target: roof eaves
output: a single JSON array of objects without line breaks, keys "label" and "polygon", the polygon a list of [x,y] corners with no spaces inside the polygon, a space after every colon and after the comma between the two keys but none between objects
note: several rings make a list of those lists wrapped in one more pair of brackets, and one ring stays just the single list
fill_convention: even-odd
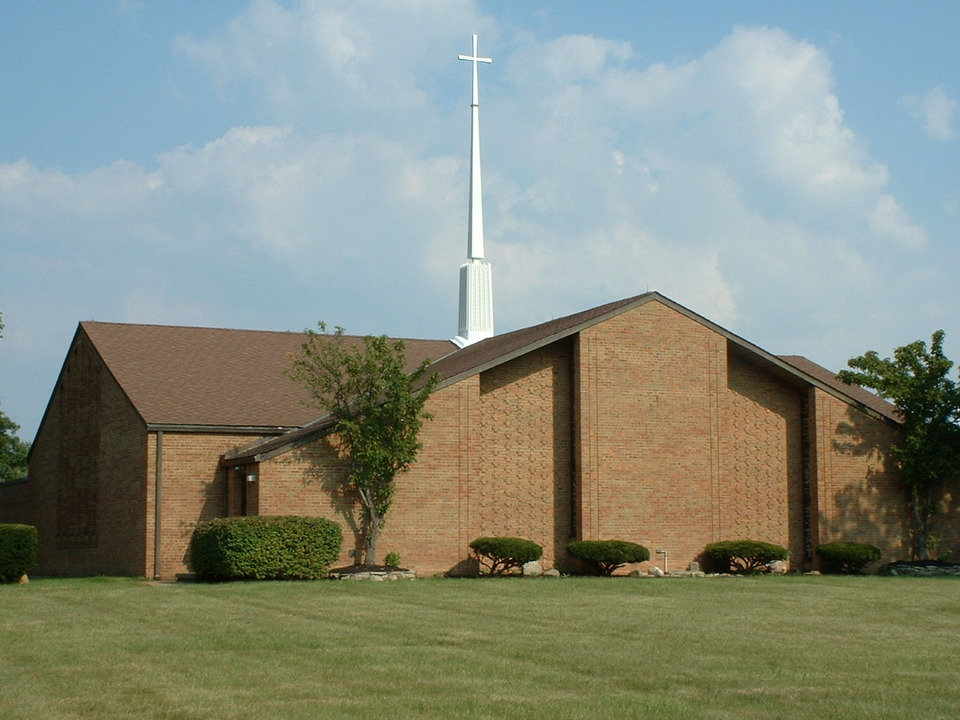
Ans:
[{"label": "roof eaves", "polygon": [[262,462],[286,453],[304,445],[323,435],[332,431],[334,423],[331,415],[326,415],[302,427],[294,428],[283,434],[271,437],[264,437],[247,445],[225,452],[221,460],[221,465],[227,466],[252,462]]},{"label": "roof eaves", "polygon": [[156,432],[161,431],[175,433],[253,435],[261,436],[270,435],[282,435],[299,428],[296,426],[246,426],[174,423],[149,423],[145,425],[149,432]]}]

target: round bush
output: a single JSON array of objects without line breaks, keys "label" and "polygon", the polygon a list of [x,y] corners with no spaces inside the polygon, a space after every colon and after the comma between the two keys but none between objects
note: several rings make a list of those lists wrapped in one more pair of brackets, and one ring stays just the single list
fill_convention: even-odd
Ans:
[{"label": "round bush", "polygon": [[326,577],[329,567],[339,556],[342,543],[342,531],[338,524],[325,518],[288,516],[246,516],[216,519],[199,524],[193,534],[190,550],[192,569],[198,578],[204,580],[248,579],[314,579]]},{"label": "round bush", "polygon": [[486,569],[487,573],[491,575],[501,575],[509,571],[520,567],[526,563],[538,560],[542,557],[543,547],[525,538],[509,537],[482,537],[474,540],[469,546],[475,554],[482,569]]},{"label": "round bush", "polygon": [[788,559],[789,551],[785,548],[774,544],[752,540],[735,540],[707,544],[703,554],[714,567],[721,572],[730,572],[738,574],[750,574],[767,571],[769,563]]},{"label": "round bush", "polygon": [[851,574],[860,574],[869,563],[878,561],[881,557],[881,551],[877,547],[866,544],[842,542],[819,544],[814,550],[821,561],[821,569],[828,573]]},{"label": "round bush", "polygon": [[598,573],[609,576],[618,568],[626,564],[642,562],[649,560],[650,556],[649,550],[643,546],[633,542],[618,540],[582,540],[569,542],[566,549],[570,556],[586,563]]}]

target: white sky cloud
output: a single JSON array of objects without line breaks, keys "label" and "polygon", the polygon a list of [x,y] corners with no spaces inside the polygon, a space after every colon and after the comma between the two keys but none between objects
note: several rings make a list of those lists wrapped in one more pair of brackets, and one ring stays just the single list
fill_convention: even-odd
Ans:
[{"label": "white sky cloud", "polygon": [[931,139],[948,141],[955,137],[954,122],[960,108],[960,103],[950,97],[942,84],[935,87],[923,96],[908,94],[902,98],[902,103],[906,107],[913,117],[921,121],[925,132]]}]

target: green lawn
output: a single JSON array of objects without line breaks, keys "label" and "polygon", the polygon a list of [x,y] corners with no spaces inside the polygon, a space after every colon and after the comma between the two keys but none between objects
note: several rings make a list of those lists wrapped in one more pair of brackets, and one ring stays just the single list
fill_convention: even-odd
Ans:
[{"label": "green lawn", "polygon": [[556,719],[639,718],[930,719],[960,716],[960,581],[952,579],[805,577],[638,580],[623,578],[436,580],[390,583],[350,582],[191,584],[157,584],[125,579],[37,580],[22,586],[0,586],[0,717],[10,720],[76,718],[284,718],[465,718]]}]

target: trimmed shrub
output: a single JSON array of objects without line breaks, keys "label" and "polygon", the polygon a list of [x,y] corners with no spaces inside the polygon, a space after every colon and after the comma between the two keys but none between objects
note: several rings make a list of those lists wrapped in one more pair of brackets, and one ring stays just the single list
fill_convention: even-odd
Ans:
[{"label": "trimmed shrub", "polygon": [[954,562],[936,559],[928,559],[924,560],[916,560],[894,561],[880,566],[877,570],[877,575],[894,576],[892,575],[915,576],[946,575],[960,575],[960,565]]},{"label": "trimmed shrub", "polygon": [[840,542],[819,544],[814,550],[821,561],[821,569],[828,573],[851,574],[860,574],[869,563],[878,561],[881,557],[881,551],[877,547],[867,544]]},{"label": "trimmed shrub", "polygon": [[642,562],[649,560],[650,554],[647,548],[639,544],[627,541],[617,540],[581,540],[567,543],[567,551],[570,556],[586,563],[599,574],[609,576],[618,568],[626,564]]},{"label": "trimmed shrub", "polygon": [[20,524],[0,524],[0,583],[17,582],[31,568],[36,564],[38,541],[37,529],[33,526]]},{"label": "trimmed shrub", "polygon": [[734,540],[708,544],[704,551],[704,556],[719,572],[731,572],[737,574],[750,574],[767,571],[769,563],[785,560],[789,557],[789,551],[785,548],[774,544],[752,540]]},{"label": "trimmed shrub", "polygon": [[526,563],[538,560],[542,557],[543,547],[527,539],[512,537],[482,537],[474,540],[469,546],[475,554],[482,569],[486,569],[487,573],[491,575],[501,575],[520,567]]},{"label": "trimmed shrub", "polygon": [[198,579],[211,581],[234,579],[314,579],[326,577],[330,566],[339,556],[342,543],[342,530],[338,524],[325,518],[289,516],[247,516],[216,519],[198,524],[190,544],[191,566]]}]

